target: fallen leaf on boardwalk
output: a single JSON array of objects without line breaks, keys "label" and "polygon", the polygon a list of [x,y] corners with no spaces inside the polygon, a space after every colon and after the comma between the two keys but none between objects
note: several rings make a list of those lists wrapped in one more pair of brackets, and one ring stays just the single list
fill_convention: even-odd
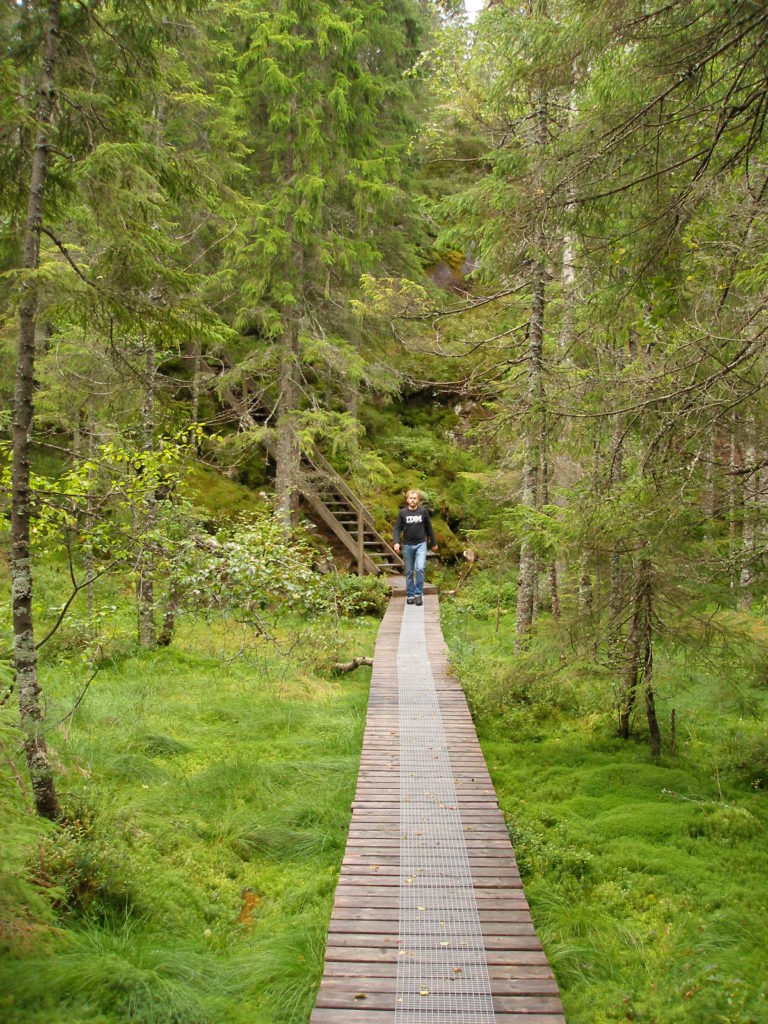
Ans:
[{"label": "fallen leaf on boardwalk", "polygon": [[425,911],[427,907],[423,906],[418,906],[417,909],[419,911]]},{"label": "fallen leaf on boardwalk", "polygon": [[452,971],[456,974],[458,974],[462,973],[462,968],[458,967],[454,967]]},{"label": "fallen leaf on boardwalk", "polygon": [[407,877],[405,880],[407,884],[412,884],[413,882],[413,877]]},{"label": "fallen leaf on boardwalk", "polygon": [[451,944],[448,942],[450,941],[444,940],[440,942],[441,947],[447,947]]},{"label": "fallen leaf on boardwalk", "polygon": [[380,865],[376,863],[370,865],[371,870],[375,870],[374,871],[379,869]]},{"label": "fallen leaf on boardwalk", "polygon": [[368,998],[367,993],[363,992],[358,992],[360,993],[355,994],[354,999],[357,1000],[364,1000]]},{"label": "fallen leaf on boardwalk", "polygon": [[423,986],[420,990],[420,995],[423,996],[427,996],[431,993],[429,993],[429,989],[425,986]]}]

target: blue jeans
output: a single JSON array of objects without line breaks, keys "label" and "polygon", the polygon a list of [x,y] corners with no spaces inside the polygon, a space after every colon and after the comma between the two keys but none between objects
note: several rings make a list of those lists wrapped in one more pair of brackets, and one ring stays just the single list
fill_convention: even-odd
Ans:
[{"label": "blue jeans", "polygon": [[406,597],[422,596],[424,583],[427,549],[426,541],[415,545],[404,544],[402,548],[402,555],[405,566],[406,580]]}]

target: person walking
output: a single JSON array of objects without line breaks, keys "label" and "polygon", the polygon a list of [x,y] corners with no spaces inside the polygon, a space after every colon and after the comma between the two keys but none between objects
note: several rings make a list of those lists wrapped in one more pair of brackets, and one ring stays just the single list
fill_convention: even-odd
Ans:
[{"label": "person walking", "polygon": [[406,580],[406,599],[408,604],[422,605],[427,549],[427,540],[431,543],[432,550],[436,552],[438,548],[428,510],[420,502],[419,492],[411,488],[406,494],[406,507],[400,509],[394,528],[394,550],[399,554],[401,550],[400,540],[402,535],[402,556],[405,564]]}]

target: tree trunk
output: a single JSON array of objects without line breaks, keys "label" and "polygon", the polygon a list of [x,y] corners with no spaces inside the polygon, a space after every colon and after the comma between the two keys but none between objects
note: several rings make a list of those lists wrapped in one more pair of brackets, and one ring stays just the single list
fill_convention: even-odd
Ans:
[{"label": "tree trunk", "polygon": [[706,521],[706,536],[710,537],[714,529],[714,521],[718,508],[715,468],[717,455],[717,437],[714,428],[709,438],[708,449],[706,457],[707,461],[705,467],[705,486],[703,500],[703,511]]},{"label": "tree trunk", "polygon": [[179,592],[175,584],[172,583],[168,595],[165,611],[161,628],[157,638],[157,647],[168,647],[171,643],[175,626],[175,620],[179,605]]},{"label": "tree trunk", "polygon": [[[540,406],[542,399],[543,324],[545,305],[546,270],[542,251],[544,240],[543,228],[538,226],[535,233],[531,285],[531,311],[527,360],[527,392],[526,397],[527,429],[522,478],[521,504],[531,508],[537,508],[538,476],[543,427]],[[515,651],[524,645],[532,624],[537,567],[537,559],[528,537],[524,535],[521,546],[518,584]],[[538,157],[542,160],[547,142],[547,96],[541,93],[536,112],[537,143]]]},{"label": "tree trunk", "polygon": [[[548,576],[551,612],[556,622],[560,620],[560,609],[557,570],[556,559],[550,562],[548,569]],[[543,507],[549,504],[549,471],[548,448],[548,437],[545,431],[541,465],[541,502]]]},{"label": "tree trunk", "polygon": [[[55,821],[62,816],[44,736],[40,730],[42,717],[32,610],[33,582],[30,545],[31,498],[30,485],[30,435],[34,412],[34,367],[38,304],[37,287],[33,276],[23,282],[19,314],[19,340],[14,400],[11,528],[12,540],[12,599],[14,646],[14,663],[20,718],[35,804],[38,814]],[[49,0],[43,63],[38,96],[35,145],[32,159],[28,205],[23,244],[23,268],[34,272],[39,267],[39,248],[49,156],[49,131],[53,114],[60,25],[60,0]]]},{"label": "tree trunk", "polygon": [[[89,469],[87,474],[88,484],[84,522],[84,532],[86,539],[84,547],[84,560],[87,583],[86,587],[89,629],[92,637],[96,636],[96,628],[93,578],[95,566],[92,537],[91,536],[95,520],[93,485],[93,470]],[[91,397],[88,404],[88,424],[87,457],[89,462],[93,462],[95,445],[95,432],[93,402]]]},{"label": "tree trunk", "polygon": [[296,489],[299,465],[299,453],[296,435],[295,415],[297,402],[296,369],[297,362],[296,343],[296,327],[292,311],[287,308],[284,312],[284,328],[281,340],[280,365],[280,396],[278,414],[276,458],[276,491],[277,507],[286,535],[290,533],[297,498]]},{"label": "tree trunk", "polygon": [[495,635],[498,636],[499,632],[501,604],[502,582],[502,563],[501,550],[499,556],[499,560],[497,570],[497,598],[495,624]]},{"label": "tree trunk", "polygon": [[649,561],[644,559],[642,563],[644,580],[644,616],[643,620],[644,636],[644,651],[643,666],[646,702],[646,711],[650,737],[652,755],[657,759],[661,753],[661,734],[655,708],[655,700],[653,684],[653,645],[652,622],[652,593],[651,570]]},{"label": "tree trunk", "polygon": [[[534,509],[537,503],[537,479],[539,434],[535,409],[538,398],[538,384],[541,373],[542,345],[542,322],[544,303],[544,273],[541,264],[534,269],[534,282],[528,363],[529,391],[528,411],[530,420],[528,431],[522,477],[521,504]],[[529,539],[524,535],[521,545],[518,584],[515,650],[523,643],[532,625],[536,567],[536,557]]]},{"label": "tree trunk", "polygon": [[759,484],[757,466],[757,453],[754,437],[754,424],[751,417],[747,424],[749,434],[745,453],[744,468],[747,472],[743,488],[744,498],[743,505],[744,509],[742,533],[742,562],[740,580],[739,608],[743,611],[751,611],[752,599],[753,571],[756,547],[756,519],[758,508]]},{"label": "tree trunk", "polygon": [[[139,545],[139,577],[137,587],[137,599],[139,623],[139,638],[142,646],[152,649],[156,646],[156,633],[154,617],[154,557],[152,535],[155,526],[156,508],[156,500],[152,489],[148,488],[146,499],[146,508],[144,516],[139,518],[143,535],[137,538]],[[154,432],[155,422],[154,399],[155,357],[155,344],[147,339],[145,349],[145,370],[144,395],[142,415],[143,443],[144,452],[154,451]]]},{"label": "tree trunk", "polygon": [[[608,658],[611,663],[618,665],[621,659],[619,645],[623,587],[621,546],[618,540],[614,540],[611,550],[608,607],[609,622],[608,627]],[[615,415],[609,478],[611,488],[621,480],[623,473],[623,425],[621,415]],[[623,365],[623,357],[619,349],[616,369],[620,371]]]},{"label": "tree trunk", "polygon": [[645,560],[640,556],[645,542],[638,541],[636,547],[636,564],[632,608],[628,630],[624,671],[620,692],[619,709],[619,726],[618,733],[621,738],[628,739],[630,732],[630,722],[636,696],[641,646],[643,638],[643,622],[645,579]]},{"label": "tree trunk", "polygon": [[620,660],[619,655],[619,646],[622,600],[622,569],[621,550],[619,544],[615,542],[611,551],[609,597],[608,653],[609,660],[614,664],[618,664]]},{"label": "tree trunk", "polygon": [[[296,491],[300,461],[295,418],[298,400],[298,329],[296,308],[293,304],[285,303],[282,308],[282,332],[279,344],[279,397],[277,411],[277,438],[275,490],[277,511],[282,521],[284,534],[288,539],[293,525],[293,513],[299,503]],[[289,214],[285,229],[292,238],[293,270],[296,276],[295,295],[300,296],[303,276],[303,248],[294,233],[295,227],[293,215]],[[291,129],[285,156],[284,178],[287,183],[293,181],[295,164],[295,135]],[[289,101],[292,119],[298,117],[295,96]]]},{"label": "tree trunk", "polygon": [[593,633],[593,638],[592,649],[593,657],[597,658],[601,637],[600,637],[602,613],[602,603],[601,590],[602,584],[600,551],[597,545],[594,549],[593,618],[595,625]]},{"label": "tree trunk", "polygon": [[[595,566],[595,577],[597,573],[597,551],[595,545],[589,543],[589,538],[585,538],[585,546],[580,557],[579,568],[578,597],[578,608],[579,616],[585,620],[591,616],[594,603],[594,581],[591,570],[593,562]],[[592,493],[596,495],[600,493],[600,473],[601,443],[600,432],[598,432],[593,444],[593,472]]]},{"label": "tree trunk", "polygon": [[192,367],[191,394],[192,401],[191,418],[193,423],[199,423],[200,390],[202,363],[202,344],[199,336],[195,338],[194,345]]},{"label": "tree trunk", "polygon": [[737,542],[737,524],[736,520],[738,500],[737,461],[737,450],[736,423],[732,422],[731,427],[729,461],[729,553],[730,575],[730,586],[733,591],[736,586]]},{"label": "tree trunk", "polygon": [[578,600],[578,613],[581,618],[586,619],[589,615],[591,611],[593,598],[592,585],[592,577],[590,571],[590,550],[586,547],[582,552],[579,565]]}]

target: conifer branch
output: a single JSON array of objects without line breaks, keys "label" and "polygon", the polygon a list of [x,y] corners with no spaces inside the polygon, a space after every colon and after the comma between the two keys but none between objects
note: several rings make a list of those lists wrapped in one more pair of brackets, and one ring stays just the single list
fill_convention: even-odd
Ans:
[{"label": "conifer branch", "polygon": [[74,271],[87,285],[95,290],[100,290],[98,285],[89,278],[76,262],[67,248],[52,231],[43,225],[40,225],[40,232],[48,236],[54,243],[64,256]]}]

